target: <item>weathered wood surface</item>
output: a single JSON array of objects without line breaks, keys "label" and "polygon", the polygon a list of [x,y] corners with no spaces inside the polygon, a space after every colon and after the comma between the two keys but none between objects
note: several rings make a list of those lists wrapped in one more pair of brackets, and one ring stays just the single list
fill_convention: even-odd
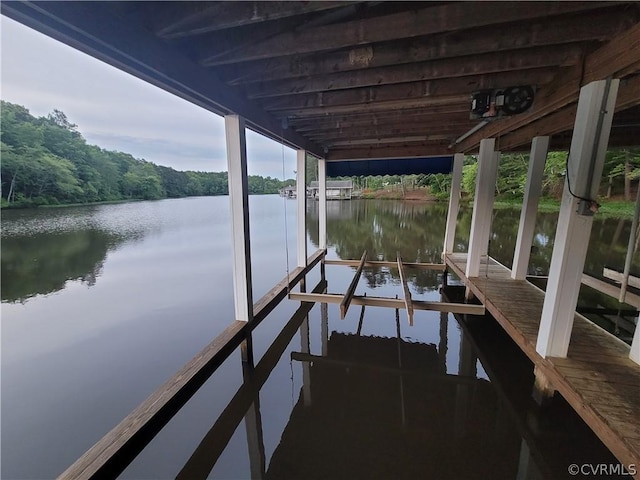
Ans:
[{"label": "weathered wood surface", "polygon": [[[444,271],[446,267],[446,265],[442,263],[422,263],[402,262],[405,267],[424,269]],[[349,260],[327,259],[323,262],[327,265],[359,266],[360,262],[359,260]],[[389,261],[365,261],[364,267],[397,267],[397,262]]]},{"label": "weathered wood surface", "polygon": [[[474,315],[484,315],[485,311],[485,307],[481,305],[414,300],[412,300],[412,305],[415,310],[423,310],[445,312]],[[359,305],[391,308],[398,309],[405,309],[406,305],[404,299],[398,299],[368,296],[354,296],[352,298],[351,303],[355,305]],[[329,303],[338,304],[342,301],[344,295],[328,293],[324,294],[304,293],[292,292],[288,295],[290,299],[305,302]]]},{"label": "weathered wood surface", "polygon": [[355,274],[340,303],[341,318],[344,319],[355,292],[358,283],[367,257],[367,251],[364,251]]},{"label": "weathered wood surface", "polygon": [[399,274],[401,284],[403,288],[404,296],[405,307],[407,311],[409,325],[413,327],[413,318],[414,312],[411,294],[408,286],[403,264],[402,259],[399,252],[397,254],[397,263]]},{"label": "weathered wood surface", "polygon": [[132,451],[132,444],[138,442],[142,443],[155,435],[246,337],[249,332],[274,309],[292,287],[296,285],[305,274],[323,258],[325,251],[320,249],[310,257],[307,268],[298,267],[254,304],[254,322],[234,321],[229,326],[170,379],[163,384],[108,433],[59,476],[60,479],[76,479],[114,477],[118,475],[122,464],[136,456]]},{"label": "weathered wood surface", "polygon": [[466,254],[447,254],[446,262],[453,272],[464,281],[492,315],[536,366],[550,379],[553,385],[619,460],[626,465],[640,463],[640,437],[637,426],[640,422],[640,366],[629,360],[629,346],[578,314],[576,315],[567,358],[542,358],[535,349],[544,298],[544,292],[526,281],[519,281],[510,279],[510,270],[491,259],[485,271],[486,261],[481,267],[481,277],[465,279]]}]

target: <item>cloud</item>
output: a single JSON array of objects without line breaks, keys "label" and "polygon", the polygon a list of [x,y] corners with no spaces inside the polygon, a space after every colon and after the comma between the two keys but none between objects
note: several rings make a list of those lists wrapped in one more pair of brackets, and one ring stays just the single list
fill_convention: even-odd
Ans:
[{"label": "cloud", "polygon": [[[226,171],[226,153],[223,118],[190,103],[9,19],[1,16],[2,99],[25,106],[33,115],[42,116],[56,109],[63,111],[89,142],[106,149],[122,151],[158,164],[181,170]],[[285,178],[291,178],[295,169],[295,151],[253,132],[247,132],[248,168],[250,174],[282,178],[284,165]]]}]

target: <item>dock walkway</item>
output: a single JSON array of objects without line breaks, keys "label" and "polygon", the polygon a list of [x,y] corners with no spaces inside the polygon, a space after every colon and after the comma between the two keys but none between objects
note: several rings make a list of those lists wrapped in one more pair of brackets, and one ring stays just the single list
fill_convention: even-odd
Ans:
[{"label": "dock walkway", "polygon": [[515,342],[618,459],[622,464],[640,466],[640,366],[629,359],[629,346],[576,313],[567,358],[543,358],[536,351],[536,343],[545,293],[529,282],[512,280],[509,269],[491,258],[488,264],[483,260],[479,277],[465,278],[467,253],[447,254],[446,264],[471,290]]}]

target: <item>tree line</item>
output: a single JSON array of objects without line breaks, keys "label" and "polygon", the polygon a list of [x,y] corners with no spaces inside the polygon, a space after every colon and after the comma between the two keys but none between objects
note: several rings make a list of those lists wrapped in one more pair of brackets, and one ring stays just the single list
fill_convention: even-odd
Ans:
[{"label": "tree line", "polygon": [[[55,110],[47,116],[35,118],[26,107],[2,101],[1,108],[0,155],[1,200],[3,207],[27,207],[47,205],[140,199],[146,200],[178,197],[228,194],[227,172],[178,171],[172,168],[158,165],[122,152],[105,150],[95,145],[90,146],[62,111]],[[249,194],[274,194],[285,185],[294,184],[294,180],[282,181],[272,177],[248,176]]]},{"label": "tree line", "polygon": [[[599,194],[602,199],[614,197],[628,201],[634,201],[632,191],[640,178],[640,147],[611,149],[606,153]],[[448,199],[451,182],[451,174],[424,174],[344,177],[335,177],[341,180],[352,179],[356,190],[372,192],[383,190],[405,191],[420,188],[427,189],[432,196],[438,199]],[[496,199],[505,201],[522,199],[525,190],[529,161],[529,153],[503,153],[500,158],[498,176],[496,184]],[[568,153],[563,151],[553,151],[548,153],[544,173],[542,188],[542,197],[557,200],[561,198],[564,185]],[[464,161],[462,183],[462,193],[467,197],[474,197],[478,164],[476,155],[466,155]],[[314,178],[317,160],[312,157],[307,157],[307,180]]]}]

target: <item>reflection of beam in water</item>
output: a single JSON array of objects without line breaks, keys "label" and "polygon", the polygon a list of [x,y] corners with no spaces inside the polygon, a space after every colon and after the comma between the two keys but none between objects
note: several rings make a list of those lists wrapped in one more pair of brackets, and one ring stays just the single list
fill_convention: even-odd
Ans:
[{"label": "reflection of beam in water", "polygon": [[[455,416],[454,425],[455,437],[460,438],[464,437],[467,423],[467,418],[469,407],[469,402],[472,395],[468,385],[458,385],[456,393]],[[476,364],[477,360],[471,344],[465,333],[462,332],[460,338],[459,364],[458,369],[458,374],[470,378],[477,378]]]},{"label": "reflection of beam in water", "polygon": [[[310,364],[302,364],[303,391],[304,403],[305,407],[311,406],[311,385]],[[307,314],[300,327],[301,351],[304,353],[310,353],[309,318]]]},{"label": "reflection of beam in water", "polygon": [[[397,340],[398,362],[398,366],[402,373],[402,366],[401,334],[399,314],[399,309],[395,309],[396,332]],[[404,382],[403,377],[401,372],[399,377],[400,399],[401,418],[403,427],[407,426],[406,425],[405,399],[404,396]],[[365,308],[363,305],[363,309]]]},{"label": "reflection of beam in water", "polygon": [[[532,364],[496,322],[488,318],[454,315],[466,338],[472,346],[500,400],[499,410],[495,413],[502,418],[496,418],[496,441],[514,433],[504,431],[507,417],[516,428],[518,435],[526,445],[527,452],[521,449],[521,461],[526,456],[528,463],[528,475],[521,478],[531,479],[564,477],[566,473],[568,454],[572,455],[571,460],[575,463],[618,463],[612,455],[564,400],[556,398],[553,404],[542,410],[535,406],[531,398],[531,388],[533,384],[533,371]],[[444,298],[464,295],[464,287],[449,287]]]},{"label": "reflection of beam in water", "polygon": [[[302,304],[284,327],[253,370],[253,380],[249,383],[243,383],[227,406],[204,437],[176,478],[188,480],[203,478],[207,478],[226,446],[254,400],[256,391],[264,384],[271,372],[281,358],[282,354],[313,306],[312,304]],[[319,292],[325,288],[325,283],[321,282],[314,290]]]},{"label": "reflection of beam in water", "polygon": [[328,353],[328,339],[329,335],[328,330],[328,303],[321,303],[321,337],[322,335],[321,344],[321,351],[323,356],[326,356]]},{"label": "reflection of beam in water", "polygon": [[291,352],[291,359],[295,361],[308,362],[314,364],[336,367],[342,369],[361,369],[374,371],[386,374],[424,379],[434,382],[467,385],[475,385],[479,383],[488,387],[491,385],[487,382],[471,377],[466,377],[459,375],[435,373],[427,373],[422,370],[392,367],[387,367],[379,365],[349,360],[336,359],[299,352]]},{"label": "reflection of beam in water", "polygon": [[[264,476],[266,465],[266,459],[263,436],[262,422],[260,408],[259,392],[256,388],[254,391],[255,395],[253,401],[246,413],[244,419],[247,438],[251,477],[252,480],[261,480]],[[254,370],[253,359],[253,352],[251,351],[249,357],[251,362],[243,362],[243,381],[247,384],[253,384],[253,374]]]}]

